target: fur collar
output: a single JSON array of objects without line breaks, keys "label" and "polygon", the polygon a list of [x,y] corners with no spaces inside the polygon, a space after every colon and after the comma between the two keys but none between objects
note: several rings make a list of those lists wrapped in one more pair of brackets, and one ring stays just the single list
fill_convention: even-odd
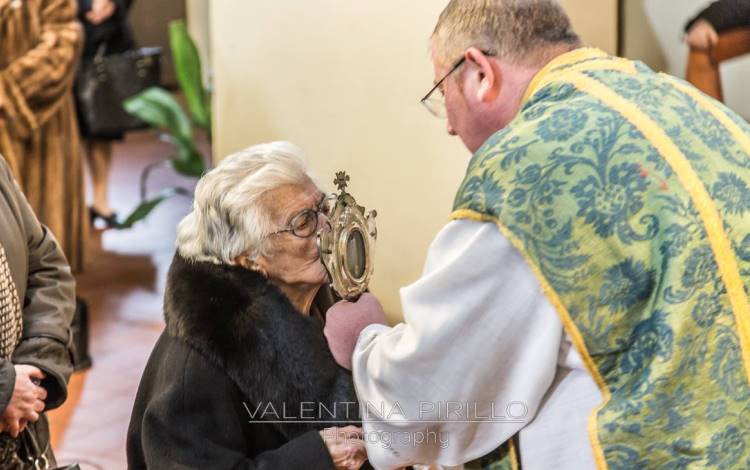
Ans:
[{"label": "fur collar", "polygon": [[[168,334],[183,340],[231,378],[248,400],[248,406],[273,404],[274,409],[300,410],[300,402],[312,402],[330,407],[335,402],[357,402],[350,373],[336,364],[327,346],[320,321],[298,312],[284,294],[259,274],[237,266],[219,265],[203,262],[189,262],[177,254],[174,258],[168,274],[164,308]],[[325,426],[315,425],[286,424],[278,427],[288,439],[310,429],[318,429]]]}]

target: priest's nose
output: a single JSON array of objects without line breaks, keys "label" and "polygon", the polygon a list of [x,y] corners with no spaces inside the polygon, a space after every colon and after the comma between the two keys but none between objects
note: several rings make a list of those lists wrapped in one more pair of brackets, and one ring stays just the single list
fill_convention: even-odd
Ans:
[{"label": "priest's nose", "polygon": [[450,122],[451,121],[446,121],[446,129],[448,134],[455,137],[456,133],[453,127]]}]

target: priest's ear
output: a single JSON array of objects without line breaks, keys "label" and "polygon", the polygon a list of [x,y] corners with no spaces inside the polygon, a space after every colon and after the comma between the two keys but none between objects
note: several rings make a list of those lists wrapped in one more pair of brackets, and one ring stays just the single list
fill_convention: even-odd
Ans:
[{"label": "priest's ear", "polygon": [[479,49],[475,47],[470,47],[465,52],[464,57],[470,69],[466,72],[465,79],[473,80],[473,85],[471,88],[475,94],[476,99],[484,103],[489,103],[495,100],[499,96],[502,85],[502,72],[497,62],[493,57],[486,55]]}]

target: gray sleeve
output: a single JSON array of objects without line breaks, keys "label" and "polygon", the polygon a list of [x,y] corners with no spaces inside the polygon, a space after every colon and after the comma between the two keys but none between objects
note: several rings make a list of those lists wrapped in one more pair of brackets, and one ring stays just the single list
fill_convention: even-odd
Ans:
[{"label": "gray sleeve", "polygon": [[0,363],[0,414],[2,414],[10,401],[15,385],[15,380],[16,376],[13,364],[7,360],[2,360]]},{"label": "gray sleeve", "polygon": [[[59,245],[50,231],[39,222],[23,194],[15,183],[11,183],[13,204],[18,210],[22,231],[25,235],[28,251],[28,271],[26,291],[23,301],[23,331],[22,338],[11,359],[14,364],[29,364],[40,368],[47,376],[42,384],[48,392],[47,409],[59,406],[67,397],[67,382],[73,369],[70,349],[71,341],[70,327],[75,307],[75,283],[69,266]],[[0,166],[0,176],[10,181],[14,181],[6,164],[2,162]]]}]

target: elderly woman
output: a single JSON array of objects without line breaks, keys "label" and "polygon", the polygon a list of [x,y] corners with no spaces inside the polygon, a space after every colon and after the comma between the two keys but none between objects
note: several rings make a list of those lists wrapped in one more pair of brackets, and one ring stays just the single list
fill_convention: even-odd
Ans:
[{"label": "elderly woman", "polygon": [[157,342],[143,374],[131,417],[127,446],[129,468],[262,469],[358,469],[366,460],[359,428],[342,424],[356,421],[358,412],[350,373],[335,363],[323,335],[323,315],[312,305],[320,287],[327,283],[327,274],[317,252],[316,235],[328,222],[322,209],[324,196],[310,176],[298,149],[289,143],[276,142],[249,148],[225,159],[198,182],[192,212],[179,224],[176,253],[169,272],[165,297],[166,329]]}]

